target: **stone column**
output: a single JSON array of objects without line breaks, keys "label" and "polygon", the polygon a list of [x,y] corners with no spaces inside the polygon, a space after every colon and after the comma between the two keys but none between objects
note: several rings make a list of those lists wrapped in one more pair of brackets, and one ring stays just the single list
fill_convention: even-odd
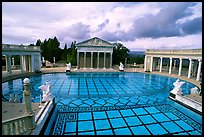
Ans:
[{"label": "stone column", "polygon": [[188,77],[189,79],[191,77],[191,73],[192,63],[192,59],[189,59],[190,62],[189,63]]},{"label": "stone column", "polygon": [[6,69],[9,74],[13,73],[12,72],[11,58],[11,56],[10,55],[6,55]]},{"label": "stone column", "polygon": [[31,72],[34,72],[35,70],[35,56],[33,55],[31,55]]},{"label": "stone column", "polygon": [[170,65],[169,70],[169,74],[171,74],[172,66],[172,58],[170,58]]},{"label": "stone column", "polygon": [[86,52],[84,52],[84,68],[86,68]]},{"label": "stone column", "polygon": [[200,59],[198,60],[199,62],[198,68],[196,81],[199,81],[200,79],[201,70],[201,66],[202,60]]},{"label": "stone column", "polygon": [[105,67],[106,63],[106,52],[104,52],[104,68],[102,69],[106,69],[106,65]]},{"label": "stone column", "polygon": [[110,54],[110,68],[112,68],[112,51]]},{"label": "stone column", "polygon": [[181,76],[182,62],[182,58],[180,58],[179,71],[178,76]]},{"label": "stone column", "polygon": [[152,72],[153,64],[153,56],[151,56],[150,65],[150,72]]},{"label": "stone column", "polygon": [[160,71],[158,72],[162,72],[162,61],[163,57],[160,57]]},{"label": "stone column", "polygon": [[23,93],[25,106],[25,115],[28,115],[29,116],[27,120],[28,128],[30,129],[34,129],[35,127],[35,118],[34,114],[32,110],[31,100],[30,89],[30,80],[27,78],[26,78],[23,80],[24,84],[24,89]]},{"label": "stone column", "polygon": [[97,59],[97,69],[99,69],[99,58],[100,52],[98,52]]},{"label": "stone column", "polygon": [[77,52],[77,67],[79,70],[79,52]]},{"label": "stone column", "polygon": [[32,72],[32,56],[30,55],[28,55],[28,60],[29,68],[29,72]]},{"label": "stone column", "polygon": [[91,69],[93,69],[93,52],[91,52]]},{"label": "stone column", "polygon": [[146,67],[147,57],[145,54],[144,65],[144,71],[146,71]]},{"label": "stone column", "polygon": [[24,56],[20,55],[20,64],[21,72],[25,71],[24,70],[23,61],[23,57]]}]

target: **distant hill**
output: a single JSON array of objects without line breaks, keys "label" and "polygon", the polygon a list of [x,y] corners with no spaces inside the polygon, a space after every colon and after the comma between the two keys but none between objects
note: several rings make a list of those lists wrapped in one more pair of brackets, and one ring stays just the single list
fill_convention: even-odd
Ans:
[{"label": "distant hill", "polygon": [[145,51],[130,51],[130,56],[136,56],[141,55],[145,55]]}]

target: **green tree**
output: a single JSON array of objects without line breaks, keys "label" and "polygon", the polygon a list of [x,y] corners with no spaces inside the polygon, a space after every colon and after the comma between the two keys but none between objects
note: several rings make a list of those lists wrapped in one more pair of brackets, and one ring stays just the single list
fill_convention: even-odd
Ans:
[{"label": "green tree", "polygon": [[77,52],[75,44],[77,42],[73,41],[75,42],[72,42],[70,48],[68,48],[67,58],[67,62],[71,62],[72,65],[77,65]]},{"label": "green tree", "polygon": [[116,46],[113,48],[113,64],[114,64],[118,65],[121,61],[124,65],[125,61],[126,57],[128,61],[129,59],[129,54],[130,50],[123,45],[124,44],[118,43],[113,44]]}]

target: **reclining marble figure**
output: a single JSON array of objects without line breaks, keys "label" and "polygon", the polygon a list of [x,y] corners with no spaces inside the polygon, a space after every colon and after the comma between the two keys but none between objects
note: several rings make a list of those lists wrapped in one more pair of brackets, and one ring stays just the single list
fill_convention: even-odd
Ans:
[{"label": "reclining marble figure", "polygon": [[42,100],[42,102],[44,102],[52,100],[52,95],[50,91],[50,88],[51,86],[47,81],[46,84],[39,87],[37,87],[43,91]]},{"label": "reclining marble figure", "polygon": [[198,94],[199,92],[197,87],[193,87],[195,88],[191,88],[191,94]]},{"label": "reclining marble figure", "polygon": [[180,87],[186,82],[179,82],[179,79],[177,79],[176,82],[173,83],[174,87],[175,88],[171,91],[169,92],[174,94],[177,95],[175,94],[182,95],[183,94]]},{"label": "reclining marble figure", "polygon": [[124,71],[124,66],[120,61],[119,71]]},{"label": "reclining marble figure", "polygon": [[71,63],[67,64],[65,65],[67,65],[66,72],[70,72],[71,67]]}]

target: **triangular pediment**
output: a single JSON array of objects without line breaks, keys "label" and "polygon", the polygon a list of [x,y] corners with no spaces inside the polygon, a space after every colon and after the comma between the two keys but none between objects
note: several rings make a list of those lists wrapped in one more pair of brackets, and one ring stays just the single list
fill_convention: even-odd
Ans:
[{"label": "triangular pediment", "polygon": [[82,42],[76,44],[76,46],[114,46],[112,44],[108,42],[97,37],[95,37],[90,39],[89,39]]}]

